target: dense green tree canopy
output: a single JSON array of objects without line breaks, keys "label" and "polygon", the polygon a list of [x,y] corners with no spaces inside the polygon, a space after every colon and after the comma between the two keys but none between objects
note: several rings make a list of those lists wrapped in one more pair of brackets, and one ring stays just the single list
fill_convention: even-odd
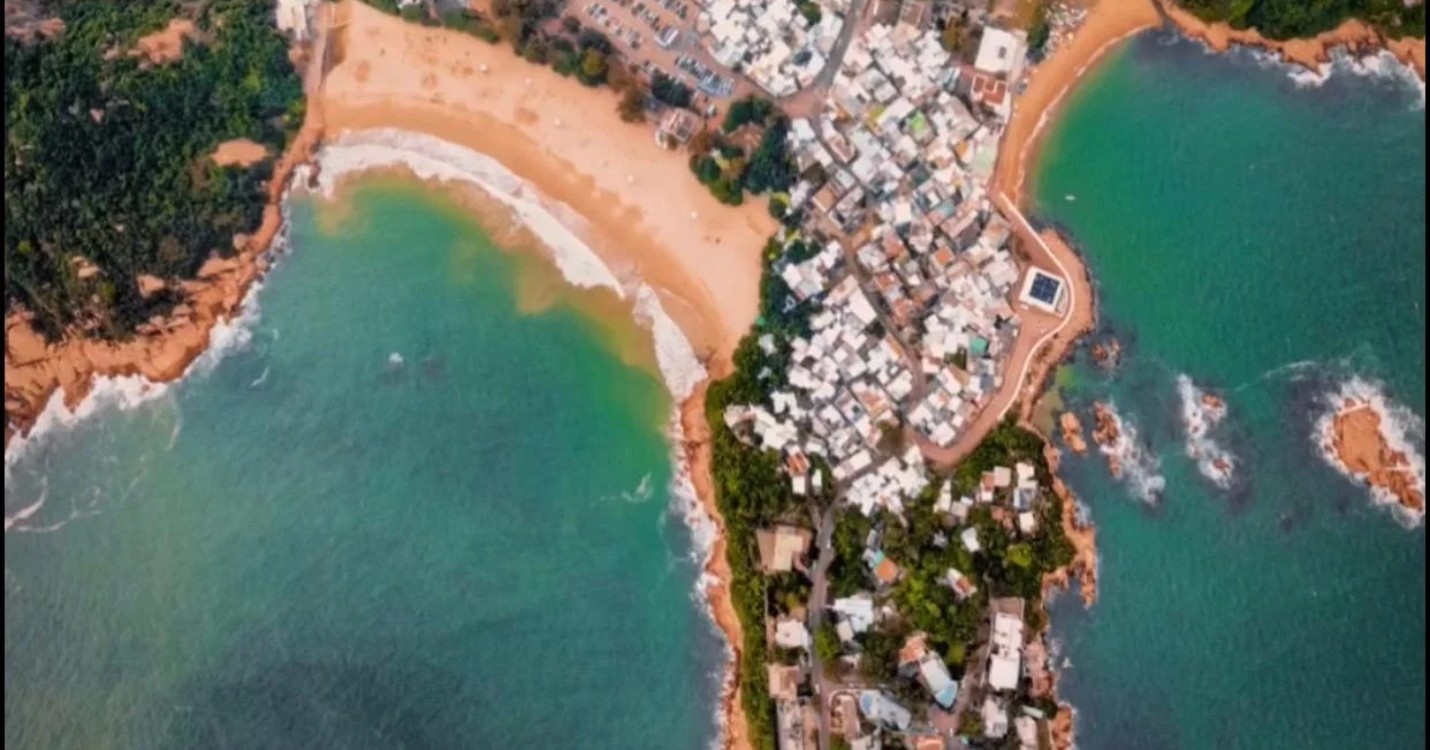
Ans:
[{"label": "dense green tree canopy", "polygon": [[1399,0],[1179,0],[1183,6],[1204,20],[1225,21],[1235,28],[1255,27],[1264,35],[1273,39],[1308,37],[1332,29],[1351,18],[1364,20],[1393,37],[1409,36],[1423,39],[1425,32],[1425,8],[1421,1],[1409,6]]},{"label": "dense green tree canopy", "polygon": [[[271,160],[248,167],[216,165],[209,157],[222,141],[245,137],[263,144],[276,156],[302,120],[302,84],[287,57],[287,43],[274,29],[270,5],[239,0],[212,0],[194,20],[203,40],[186,42],[182,59],[155,65],[124,53],[142,36],[157,30],[182,13],[178,3],[145,0],[131,3],[77,2],[59,8],[66,29],[54,39],[27,43],[5,38],[5,299],[7,310],[19,305],[34,312],[37,329],[53,338],[75,324],[92,323],[100,335],[122,338],[152,314],[165,312],[175,301],[167,296],[141,297],[136,280],[141,273],[167,279],[190,277],[211,253],[232,253],[234,234],[253,230],[260,224]],[[82,257],[99,271],[80,280],[75,257]]]}]

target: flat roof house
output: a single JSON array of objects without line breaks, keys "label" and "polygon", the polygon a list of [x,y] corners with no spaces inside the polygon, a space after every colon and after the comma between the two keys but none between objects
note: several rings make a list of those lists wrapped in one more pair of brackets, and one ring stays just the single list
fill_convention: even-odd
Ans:
[{"label": "flat roof house", "polygon": [[859,694],[859,706],[865,717],[872,721],[897,730],[902,731],[907,730],[912,718],[910,712],[882,691],[866,690]]},{"label": "flat roof house", "polygon": [[989,687],[999,691],[1015,689],[1021,674],[1021,662],[1024,625],[1021,613],[1023,602],[1018,599],[998,599],[991,603],[993,611],[990,656],[987,679]]},{"label": "flat roof house", "polygon": [[796,561],[803,558],[812,540],[812,535],[809,530],[787,525],[779,525],[772,529],[759,529],[756,534],[762,569],[766,572],[787,572],[794,569]]},{"label": "flat roof house", "polygon": [[684,145],[690,141],[697,129],[697,120],[694,114],[685,109],[672,107],[661,119],[655,136],[657,144],[665,148],[676,148]]},{"label": "flat roof house", "polygon": [[991,26],[985,26],[974,64],[978,70],[996,74],[1005,74],[1014,79],[1021,69],[1026,52],[1026,36],[1021,32],[1010,31]]}]

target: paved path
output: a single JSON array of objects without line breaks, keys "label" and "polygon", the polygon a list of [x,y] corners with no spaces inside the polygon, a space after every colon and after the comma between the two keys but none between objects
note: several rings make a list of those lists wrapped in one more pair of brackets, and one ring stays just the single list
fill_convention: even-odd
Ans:
[{"label": "paved path", "polygon": [[779,100],[780,107],[792,118],[812,118],[819,115],[827,98],[828,90],[836,76],[853,38],[867,27],[866,11],[869,7],[869,0],[852,0],[841,31],[826,60],[826,64],[809,85],[797,92]]},{"label": "paved path", "polygon": [[[919,443],[925,457],[936,465],[949,466],[971,453],[987,434],[1003,420],[1015,404],[1034,394],[1030,391],[1040,383],[1041,377],[1029,378],[1032,367],[1048,363],[1048,344],[1066,332],[1078,333],[1068,328],[1079,317],[1078,305],[1090,305],[1090,300],[1083,299],[1078,288],[1086,277],[1082,266],[1065,247],[1054,249],[1038,233],[1014,203],[1000,193],[994,201],[1010,220],[1015,233],[1023,240],[1031,258],[1031,265],[1055,269],[1064,279],[1067,292],[1066,308],[1061,315],[1055,315],[1014,303],[1019,317],[1020,329],[1006,364],[1008,369],[999,388],[987,405],[955,441],[947,447],[940,447],[921,437]],[[1025,272],[1030,263],[1020,263]],[[1069,257],[1066,263],[1060,256]]]},{"label": "paved path", "polygon": [[[1033,344],[1028,356],[1023,358],[1018,376],[1014,382],[1017,388],[1021,389],[1035,354],[1048,342],[1061,333],[1076,316],[1078,287],[1080,280],[1073,277],[1058,256],[1035,230],[1015,204],[1000,192],[998,201],[1005,212],[1013,218],[1021,234],[1032,241],[1046,260],[1050,260],[1063,280],[1067,295],[1067,309],[1060,322],[1053,328],[1045,332]],[[1000,421],[1014,402],[1009,402],[1003,405],[998,417]]]},{"label": "paved path", "polygon": [[[834,509],[830,507],[821,513],[813,513],[817,531],[816,542],[819,553],[811,573],[812,584],[811,593],[807,604],[808,626],[812,635],[817,632],[823,621],[826,606],[827,590],[827,570],[833,559],[832,534],[834,526]],[[826,684],[821,660],[816,652],[811,655],[811,671],[813,682],[819,692],[818,722],[819,748],[829,748],[828,702],[824,688]]]}]

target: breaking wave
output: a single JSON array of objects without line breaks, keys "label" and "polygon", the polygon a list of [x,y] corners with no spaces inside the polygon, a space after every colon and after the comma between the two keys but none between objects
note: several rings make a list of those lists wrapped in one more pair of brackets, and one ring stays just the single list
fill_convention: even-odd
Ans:
[{"label": "breaking wave", "polygon": [[[479,188],[513,211],[522,223],[539,237],[551,253],[552,259],[568,282],[580,288],[606,287],[624,298],[626,293],[614,274],[571,228],[558,219],[553,210],[554,206],[529,183],[517,176],[491,157],[435,137],[392,128],[346,132],[323,146],[318,155],[318,187],[322,194],[330,197],[343,177],[376,169],[405,168],[421,179],[470,184]],[[568,210],[563,212],[568,221],[578,218]]]},{"label": "breaking wave", "polygon": [[1315,71],[1301,65],[1288,62],[1277,54],[1260,49],[1250,50],[1244,53],[1261,65],[1284,71],[1297,88],[1319,88],[1336,75],[1348,75],[1402,85],[1417,92],[1416,108],[1424,108],[1426,100],[1426,85],[1413,68],[1404,64],[1387,50],[1380,50],[1372,54],[1356,56],[1341,46],[1328,51],[1330,60],[1319,65]]},{"label": "breaking wave", "polygon": [[1161,473],[1160,460],[1140,439],[1135,425],[1119,413],[1113,403],[1106,403],[1105,409],[1117,428],[1117,437],[1108,444],[1101,444],[1098,449],[1119,467],[1115,472],[1139,500],[1149,504],[1159,504],[1166,485],[1165,477]]},{"label": "breaking wave", "polygon": [[37,500],[33,503],[18,510],[14,513],[6,515],[4,519],[4,530],[7,534],[13,529],[19,527],[41,510],[46,502],[48,494],[48,482],[42,479],[41,491]]},{"label": "breaking wave", "polygon": [[253,329],[260,317],[258,294],[264,285],[256,281],[250,287],[236,315],[217,323],[209,332],[208,344],[203,353],[194,359],[176,380],[171,382],[156,382],[141,375],[103,376],[93,377],[89,393],[72,409],[67,406],[64,392],[58,390],[53,393],[28,433],[14,436],[5,453],[6,470],[27,454],[31,448],[55,430],[70,427],[95,413],[108,408],[130,411],[162,397],[175,385],[192,375],[209,373],[227,355],[247,347],[251,342]]},{"label": "breaking wave", "polygon": [[579,288],[607,288],[624,300],[633,300],[635,319],[653,333],[658,363],[667,388],[678,401],[686,398],[707,375],[687,339],[662,308],[657,292],[645,283],[623,284],[581,237],[586,230],[585,220],[567,206],[543,195],[538,189],[487,155],[432,136],[399,129],[383,128],[346,132],[323,147],[318,156],[318,189],[330,197],[343,177],[375,169],[405,168],[421,179],[461,183],[476,187],[514,212],[518,219],[539,238],[567,282]]},{"label": "breaking wave", "polygon": [[1234,455],[1219,444],[1209,433],[1226,416],[1226,404],[1220,398],[1197,387],[1186,374],[1177,375],[1177,386],[1181,404],[1181,413],[1185,434],[1185,452],[1197,465],[1200,472],[1220,489],[1230,489],[1237,461]]},{"label": "breaking wave", "polygon": [[1425,440],[1425,427],[1423,419],[1405,406],[1388,398],[1383,383],[1354,376],[1321,396],[1323,411],[1314,423],[1312,439],[1326,463],[1353,482],[1368,487],[1373,504],[1389,508],[1399,522],[1408,528],[1416,527],[1423,519],[1423,510],[1418,512],[1404,506],[1395,495],[1385,488],[1370,485],[1365,476],[1354,471],[1342,461],[1335,448],[1335,419],[1347,401],[1366,405],[1380,417],[1380,433],[1389,449],[1402,455],[1406,464],[1405,469],[1411,476],[1413,486],[1424,498],[1426,486],[1424,450]]}]

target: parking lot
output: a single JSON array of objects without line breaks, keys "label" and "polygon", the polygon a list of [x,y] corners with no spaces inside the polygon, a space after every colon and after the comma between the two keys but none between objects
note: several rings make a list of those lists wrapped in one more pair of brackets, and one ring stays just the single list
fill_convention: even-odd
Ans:
[{"label": "parking lot", "polygon": [[693,0],[586,0],[580,7],[579,21],[607,35],[630,64],[650,76],[657,70],[683,83],[696,92],[695,108],[702,112],[712,105],[722,110],[728,101],[756,91],[754,85],[744,78],[720,67],[700,45],[694,27],[700,8]]}]

